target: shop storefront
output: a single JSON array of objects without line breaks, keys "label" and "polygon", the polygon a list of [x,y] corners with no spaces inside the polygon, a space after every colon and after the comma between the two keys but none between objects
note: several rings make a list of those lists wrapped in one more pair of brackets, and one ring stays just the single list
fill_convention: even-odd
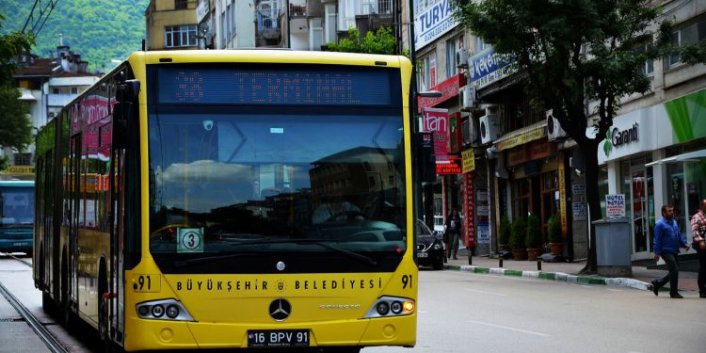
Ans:
[{"label": "shop storefront", "polygon": [[652,258],[653,226],[661,216],[661,207],[666,204],[674,205],[680,228],[690,242],[692,237],[688,219],[699,209],[699,200],[706,197],[706,116],[698,113],[706,101],[706,89],[690,95],[618,116],[598,151],[599,164],[607,166],[608,193],[624,194],[626,199],[626,214],[631,223],[632,260]]}]

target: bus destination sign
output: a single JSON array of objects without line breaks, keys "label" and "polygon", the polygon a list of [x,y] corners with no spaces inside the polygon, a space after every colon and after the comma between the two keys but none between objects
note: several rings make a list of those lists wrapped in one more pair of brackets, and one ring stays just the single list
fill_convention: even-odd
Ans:
[{"label": "bus destination sign", "polygon": [[387,70],[387,75],[381,75],[380,68],[363,68],[353,67],[349,70],[333,69],[321,69],[321,65],[307,70],[303,68],[281,68],[235,67],[231,68],[200,66],[169,66],[158,68],[159,104],[217,104],[250,105],[302,105],[325,106],[341,105],[348,106],[401,106],[401,92],[390,92],[393,78],[399,71]]}]

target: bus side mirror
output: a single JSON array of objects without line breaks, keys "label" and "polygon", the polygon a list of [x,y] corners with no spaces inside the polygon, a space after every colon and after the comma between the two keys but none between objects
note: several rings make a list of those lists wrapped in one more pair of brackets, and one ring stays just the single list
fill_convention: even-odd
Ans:
[{"label": "bus side mirror", "polygon": [[417,155],[417,160],[420,176],[420,182],[436,182],[436,162],[434,152],[433,134],[428,132],[415,133],[415,148]]},{"label": "bus side mirror", "polygon": [[116,95],[118,102],[113,108],[113,146],[116,148],[126,148],[127,144],[127,138],[129,122],[132,118],[134,113],[134,101],[138,98],[140,87],[140,82],[137,80],[126,80],[126,81],[118,85]]}]

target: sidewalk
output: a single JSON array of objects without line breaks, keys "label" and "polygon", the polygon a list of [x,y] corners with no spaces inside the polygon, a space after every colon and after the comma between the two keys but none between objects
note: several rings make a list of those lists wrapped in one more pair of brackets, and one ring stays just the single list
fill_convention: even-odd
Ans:
[{"label": "sidewalk", "polygon": [[[484,274],[512,276],[561,281],[583,284],[612,285],[627,287],[643,290],[649,290],[650,281],[666,275],[668,271],[660,269],[649,269],[644,266],[632,265],[632,276],[628,278],[604,277],[593,275],[578,275],[586,263],[585,261],[567,262],[541,262],[541,270],[538,270],[538,263],[534,261],[520,261],[509,259],[503,260],[501,268],[499,259],[486,256],[473,256],[471,266],[467,254],[459,255],[457,260],[450,259],[444,265],[444,269]],[[698,295],[697,272],[680,271],[679,286],[680,291],[695,291]],[[668,294],[668,284],[659,291]]]}]

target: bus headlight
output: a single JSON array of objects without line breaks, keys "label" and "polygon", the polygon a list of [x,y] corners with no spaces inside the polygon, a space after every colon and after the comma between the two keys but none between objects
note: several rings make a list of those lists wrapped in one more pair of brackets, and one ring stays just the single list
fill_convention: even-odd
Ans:
[{"label": "bus headlight", "polygon": [[179,321],[195,321],[182,304],[178,301],[174,299],[166,299],[164,300],[159,300],[143,302],[136,305],[136,310],[139,317],[143,319],[170,320]]},{"label": "bus headlight", "polygon": [[414,312],[416,307],[415,303],[412,299],[406,298],[385,296],[378,299],[365,316],[365,318],[385,317],[410,315]]}]

